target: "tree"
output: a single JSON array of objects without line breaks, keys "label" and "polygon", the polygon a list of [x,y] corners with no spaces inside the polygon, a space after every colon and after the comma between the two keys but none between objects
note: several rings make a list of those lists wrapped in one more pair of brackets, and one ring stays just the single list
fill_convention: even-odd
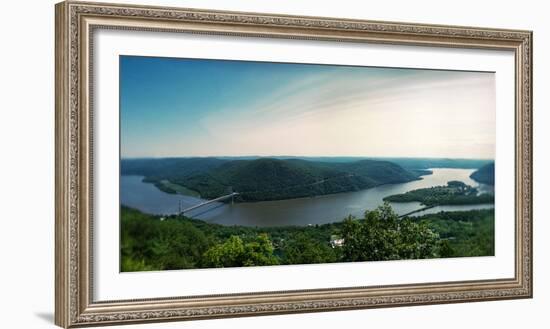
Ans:
[{"label": "tree", "polygon": [[439,235],[431,230],[425,222],[417,222],[407,218],[400,221],[398,229],[399,231],[397,245],[398,252],[401,259],[420,259],[437,257],[439,251]]},{"label": "tree", "polygon": [[450,244],[448,239],[441,239],[439,243],[439,256],[443,258],[446,258],[454,256],[454,251]]},{"label": "tree", "polygon": [[232,236],[221,244],[217,244],[206,251],[203,258],[203,263],[208,267],[230,267],[241,266],[241,259],[244,252],[244,244],[242,240],[237,236]]},{"label": "tree", "polygon": [[121,271],[124,272],[146,271],[154,270],[153,266],[147,265],[145,264],[145,260],[144,259],[138,260],[133,259],[129,257],[123,257],[121,263]]},{"label": "tree", "polygon": [[266,233],[263,233],[258,235],[254,241],[245,244],[244,257],[242,264],[242,266],[252,266],[273,265],[278,265],[278,260],[273,254],[274,249],[272,244],[268,237]]},{"label": "tree", "polygon": [[240,237],[233,235],[227,239],[224,243],[218,244],[207,250],[204,254],[203,260],[206,267],[228,267],[251,266],[274,265],[278,264],[277,258],[273,254],[273,247],[271,242],[266,234],[260,234],[253,240],[245,244]]},{"label": "tree", "polygon": [[335,252],[326,244],[320,243],[306,234],[302,233],[296,233],[289,239],[284,248],[284,264],[302,264],[325,263],[336,262],[336,257]]},{"label": "tree", "polygon": [[121,271],[130,271],[161,270],[192,268],[200,267],[203,253],[207,250],[211,243],[204,233],[188,221],[177,218],[168,218],[162,221],[152,216],[143,214],[135,210],[122,208],[121,215]]},{"label": "tree", "polygon": [[417,223],[409,219],[400,220],[389,204],[385,204],[372,211],[366,211],[364,220],[359,220],[349,217],[344,221],[341,234],[344,240],[343,249],[343,255],[344,261],[370,261],[404,259],[413,259],[435,257],[437,250],[437,243],[439,236],[428,228],[425,223]]},{"label": "tree", "polygon": [[199,230],[189,223],[175,219],[170,219],[159,223],[157,227],[158,231],[155,238],[151,242],[152,244],[151,249],[154,253],[153,262],[157,263],[160,268],[166,270],[190,268],[195,268],[201,261],[201,257],[208,247],[208,242],[203,232]]}]

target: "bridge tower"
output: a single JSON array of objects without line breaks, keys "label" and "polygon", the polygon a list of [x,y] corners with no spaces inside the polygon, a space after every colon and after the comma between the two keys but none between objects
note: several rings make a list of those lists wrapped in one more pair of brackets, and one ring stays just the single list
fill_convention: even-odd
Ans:
[{"label": "bridge tower", "polygon": [[233,206],[234,202],[234,191],[232,186],[229,186],[228,189],[227,188],[229,194],[231,194],[231,203]]}]

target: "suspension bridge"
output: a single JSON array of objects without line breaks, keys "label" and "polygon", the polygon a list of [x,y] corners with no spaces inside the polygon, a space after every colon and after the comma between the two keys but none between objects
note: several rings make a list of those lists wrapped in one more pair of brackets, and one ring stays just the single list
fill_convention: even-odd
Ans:
[{"label": "suspension bridge", "polygon": [[183,215],[186,213],[196,209],[207,205],[212,203],[226,200],[230,198],[233,200],[234,197],[240,193],[237,192],[232,192],[232,193],[225,195],[221,196],[217,198],[200,203],[182,210],[181,207],[181,203],[180,206],[180,210],[179,215]]}]

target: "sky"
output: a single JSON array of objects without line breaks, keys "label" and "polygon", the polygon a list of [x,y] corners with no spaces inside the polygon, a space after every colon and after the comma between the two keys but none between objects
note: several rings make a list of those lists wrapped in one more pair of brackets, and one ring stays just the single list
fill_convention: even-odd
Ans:
[{"label": "sky", "polygon": [[495,115],[496,109],[494,73],[306,64],[275,63],[242,61],[120,56],[121,157],[125,158],[142,157],[239,156],[337,156],[474,158],[493,159],[495,155]]}]

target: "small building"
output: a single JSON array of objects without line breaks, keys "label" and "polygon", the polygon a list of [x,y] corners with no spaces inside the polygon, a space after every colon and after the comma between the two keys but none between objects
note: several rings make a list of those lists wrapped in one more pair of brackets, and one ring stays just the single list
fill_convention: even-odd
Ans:
[{"label": "small building", "polygon": [[341,247],[342,247],[344,243],[344,239],[337,236],[331,236],[330,244],[332,248]]}]

